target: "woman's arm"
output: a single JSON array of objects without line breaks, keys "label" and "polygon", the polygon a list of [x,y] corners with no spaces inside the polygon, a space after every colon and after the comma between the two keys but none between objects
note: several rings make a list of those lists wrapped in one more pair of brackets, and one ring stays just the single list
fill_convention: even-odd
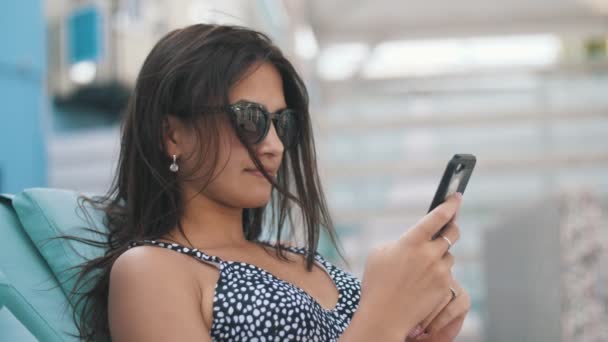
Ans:
[{"label": "woman's arm", "polygon": [[200,308],[200,290],[194,279],[180,268],[171,265],[173,260],[162,254],[163,250],[139,247],[125,251],[115,262],[110,273],[110,285],[108,307],[108,312],[111,336],[113,341],[145,341],[150,342],[159,341],[211,341],[208,328],[203,320]]}]

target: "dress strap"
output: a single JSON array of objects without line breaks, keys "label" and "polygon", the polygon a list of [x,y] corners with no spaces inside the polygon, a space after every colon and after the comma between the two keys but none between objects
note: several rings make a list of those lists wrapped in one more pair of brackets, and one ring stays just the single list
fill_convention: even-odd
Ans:
[{"label": "dress strap", "polygon": [[[290,251],[297,254],[301,254],[305,256],[308,254],[308,250],[304,247],[288,246],[283,245],[282,248],[285,250]],[[327,267],[331,265],[319,252],[315,251],[314,253],[314,257],[316,261],[320,263],[324,268],[329,268]],[[275,249],[277,249],[277,245],[266,241],[257,241],[260,243],[271,247]]]},{"label": "dress strap", "polygon": [[216,256],[209,255],[201,251],[196,248],[192,248],[184,246],[180,244],[153,240],[145,239],[143,240],[131,241],[128,246],[128,250],[129,249],[136,246],[146,245],[150,245],[164,248],[172,250],[181,253],[186,254],[205,262],[213,264],[220,269],[222,263],[225,263],[222,259]]},{"label": "dress strap", "polygon": [[[281,245],[281,248],[284,250],[290,251],[297,254],[301,254],[306,255],[307,251],[305,248],[286,245]],[[270,247],[274,249],[278,249],[278,247],[276,243],[272,243],[268,241],[257,241],[257,243],[265,245]]]}]

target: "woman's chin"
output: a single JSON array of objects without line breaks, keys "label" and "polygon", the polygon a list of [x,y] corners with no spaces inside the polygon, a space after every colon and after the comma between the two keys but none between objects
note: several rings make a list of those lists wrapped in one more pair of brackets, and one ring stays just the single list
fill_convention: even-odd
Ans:
[{"label": "woman's chin", "polygon": [[248,194],[247,198],[245,198],[242,204],[243,209],[244,208],[256,208],[263,207],[267,205],[271,198],[270,193],[266,194],[261,194],[258,196],[253,196],[253,194]]}]

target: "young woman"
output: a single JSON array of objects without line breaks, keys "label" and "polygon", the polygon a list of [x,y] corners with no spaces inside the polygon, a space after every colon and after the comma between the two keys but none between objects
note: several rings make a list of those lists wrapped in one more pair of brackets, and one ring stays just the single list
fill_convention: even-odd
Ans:
[{"label": "young woman", "polygon": [[[142,66],[122,127],[122,144],[115,182],[105,198],[91,200],[105,209],[108,229],[106,255],[85,264],[77,288],[82,289],[78,325],[82,340],[145,341],[404,341],[427,331],[429,341],[451,341],[458,333],[471,302],[467,294],[450,275],[454,260],[448,249],[460,236],[455,220],[461,199],[455,196],[424,217],[397,240],[370,252],[362,281],[327,261],[316,250],[322,228],[337,248],[337,241],[317,172],[316,159],[306,88],[294,68],[266,35],[243,27],[199,24],[170,32],[155,45]],[[303,247],[285,245],[284,229],[306,241]],[[83,287],[86,273],[100,272],[92,286]],[[432,234],[449,221],[443,239],[431,240]]]}]

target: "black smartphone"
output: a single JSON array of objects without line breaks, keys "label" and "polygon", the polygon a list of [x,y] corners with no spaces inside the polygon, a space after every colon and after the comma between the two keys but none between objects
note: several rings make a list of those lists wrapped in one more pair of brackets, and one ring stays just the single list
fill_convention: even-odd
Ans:
[{"label": "black smartphone", "polygon": [[[476,163],[476,157],[471,154],[455,154],[449,161],[440,182],[428,211],[429,212],[445,201],[447,197],[456,192],[463,194],[467,185],[473,170]],[[446,225],[433,235],[432,240],[435,240],[445,229],[447,225]]]}]

